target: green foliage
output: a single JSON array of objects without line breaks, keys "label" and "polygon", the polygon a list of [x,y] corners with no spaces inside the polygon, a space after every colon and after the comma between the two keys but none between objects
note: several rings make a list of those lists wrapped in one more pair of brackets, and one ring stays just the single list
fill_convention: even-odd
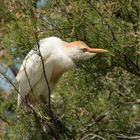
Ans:
[{"label": "green foliage", "polygon": [[[33,1],[30,2],[26,1],[20,2],[16,0],[12,3],[16,5],[16,8],[10,6],[11,2],[7,2],[2,9],[7,7],[9,11],[7,18],[3,17],[3,12],[0,12],[0,17],[6,21],[10,22],[6,22],[4,27],[6,32],[5,36],[2,40],[15,61],[19,58],[23,58],[31,48],[33,48],[36,43],[35,34],[33,33],[37,32],[39,38],[51,36],[57,36],[67,41],[82,40],[90,46],[104,48],[108,49],[111,52],[101,55],[97,55],[88,61],[76,62],[76,69],[65,74],[64,75],[51,99],[53,110],[66,126],[72,131],[76,139],[90,139],[91,137],[83,138],[87,135],[92,133],[102,137],[108,139],[119,139],[123,135],[132,137],[130,136],[140,135],[140,93],[139,95],[140,87],[139,85],[140,81],[140,25],[139,27],[140,21],[140,5],[139,0],[128,0],[124,1],[118,0],[75,0],[69,1],[59,0],[48,1],[47,6],[42,9],[35,9],[33,5]],[[2,104],[0,101],[0,116],[3,116],[5,121],[10,121],[10,124],[4,127],[3,139],[14,139],[16,140],[25,138],[26,139],[44,139],[40,132],[38,132],[39,128],[32,114],[28,114],[21,110],[16,111],[16,96],[7,100],[4,98]],[[13,113],[14,115],[12,119],[5,116],[4,111],[8,109],[11,103],[13,107]],[[52,137],[48,135],[47,139],[52,139]]]}]

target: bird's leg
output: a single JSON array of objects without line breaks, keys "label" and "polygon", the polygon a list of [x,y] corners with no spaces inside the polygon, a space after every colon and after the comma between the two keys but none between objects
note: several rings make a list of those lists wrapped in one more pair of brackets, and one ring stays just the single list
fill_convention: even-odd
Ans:
[{"label": "bird's leg", "polygon": [[31,102],[31,100],[29,96],[30,95],[26,95],[25,97],[25,101],[28,107],[29,106],[33,106]]},{"label": "bird's leg", "polygon": [[26,109],[29,111],[31,111],[35,113],[37,117],[38,116],[40,118],[42,118],[42,116],[38,105],[35,104],[34,101],[29,94],[25,96],[25,101]]},{"label": "bird's leg", "polygon": [[46,108],[48,108],[48,104],[44,97],[45,96],[40,95],[40,99],[43,104]]}]

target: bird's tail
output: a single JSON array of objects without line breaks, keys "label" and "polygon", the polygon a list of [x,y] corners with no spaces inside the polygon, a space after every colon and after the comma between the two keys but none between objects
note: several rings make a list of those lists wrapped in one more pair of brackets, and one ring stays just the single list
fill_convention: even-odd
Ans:
[{"label": "bird's tail", "polygon": [[18,108],[19,108],[21,104],[22,101],[21,96],[22,95],[18,94],[18,100],[17,98]]},{"label": "bird's tail", "polygon": [[17,80],[18,79],[15,79],[14,84],[16,88],[18,91],[17,99],[18,109],[20,106],[22,101],[19,89],[19,84]]}]

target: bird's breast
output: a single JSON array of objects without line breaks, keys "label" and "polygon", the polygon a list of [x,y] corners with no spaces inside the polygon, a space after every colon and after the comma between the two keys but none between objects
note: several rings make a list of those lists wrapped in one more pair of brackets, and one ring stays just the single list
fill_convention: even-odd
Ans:
[{"label": "bird's breast", "polygon": [[57,56],[52,56],[52,57],[48,62],[48,66],[47,64],[46,68],[49,67],[50,69],[50,73],[49,71],[48,76],[50,84],[52,87],[56,85],[58,81],[63,74],[63,73],[67,71],[73,67],[73,61],[67,57],[66,57],[62,55],[61,56],[55,55]]}]

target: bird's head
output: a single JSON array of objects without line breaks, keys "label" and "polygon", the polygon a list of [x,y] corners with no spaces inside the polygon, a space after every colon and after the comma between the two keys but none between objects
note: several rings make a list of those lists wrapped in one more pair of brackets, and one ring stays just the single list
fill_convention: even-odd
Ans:
[{"label": "bird's head", "polygon": [[65,49],[68,55],[71,59],[76,60],[88,59],[95,55],[96,55],[96,53],[108,52],[108,50],[96,48],[91,48],[87,46],[84,42],[80,41],[73,41],[75,42],[68,43],[64,42]]}]

